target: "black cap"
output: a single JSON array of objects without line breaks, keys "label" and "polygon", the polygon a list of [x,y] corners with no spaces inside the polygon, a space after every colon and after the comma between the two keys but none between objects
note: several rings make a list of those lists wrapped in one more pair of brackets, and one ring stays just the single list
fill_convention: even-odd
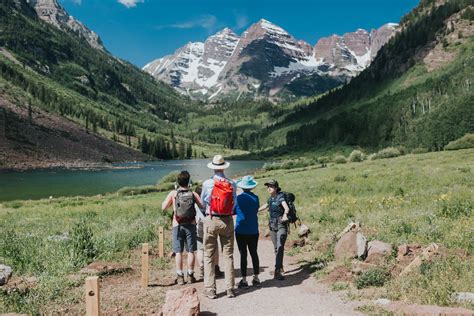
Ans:
[{"label": "black cap", "polygon": [[280,191],[281,190],[277,181],[273,179],[270,180],[263,184],[266,186],[270,186],[273,187],[277,189],[277,191]]}]

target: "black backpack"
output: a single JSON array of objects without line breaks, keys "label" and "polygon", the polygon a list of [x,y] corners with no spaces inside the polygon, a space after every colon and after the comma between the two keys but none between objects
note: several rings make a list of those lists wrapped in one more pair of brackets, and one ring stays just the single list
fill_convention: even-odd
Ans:
[{"label": "black backpack", "polygon": [[289,223],[294,223],[298,221],[298,218],[296,212],[296,208],[294,203],[295,201],[295,196],[293,193],[287,192],[281,192],[283,195],[287,204],[289,208],[288,216]]},{"label": "black backpack", "polygon": [[194,194],[191,190],[179,189],[178,188],[175,200],[175,218],[179,224],[191,223],[195,218],[196,214]]}]

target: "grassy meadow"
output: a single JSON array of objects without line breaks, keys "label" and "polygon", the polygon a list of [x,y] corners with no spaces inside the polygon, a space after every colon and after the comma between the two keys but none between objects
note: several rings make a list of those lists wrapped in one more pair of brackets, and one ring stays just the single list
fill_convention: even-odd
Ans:
[{"label": "grassy meadow", "polygon": [[[262,202],[268,194],[262,185],[266,179],[276,178],[285,191],[293,192],[297,195],[296,205],[303,222],[310,227],[312,244],[305,255],[317,267],[316,276],[324,276],[333,269],[332,260],[333,238],[352,220],[361,221],[363,232],[369,241],[375,239],[387,242],[395,247],[404,243],[426,245],[435,242],[446,249],[445,255],[423,264],[419,270],[403,278],[385,277],[382,295],[391,299],[423,304],[456,305],[451,300],[452,293],[474,291],[474,213],[474,149],[407,155],[394,158],[335,164],[330,163],[327,168],[320,168],[320,163],[300,168],[263,171],[255,175],[260,184],[256,190]],[[76,296],[67,294],[83,285],[83,279],[75,280],[67,277],[91,261],[105,260],[130,264],[136,259],[132,253],[143,242],[156,242],[158,225],[170,226],[170,213],[161,213],[160,204],[166,192],[127,195],[128,190],[121,193],[95,197],[61,198],[51,200],[6,202],[0,205],[0,261],[13,267],[15,277],[36,277],[37,285],[27,291],[8,293],[0,290],[0,313],[9,312],[42,313],[46,305],[58,305],[79,303],[83,300],[81,290]],[[335,290],[351,288],[350,298],[360,298],[359,291],[351,284],[338,283],[331,286]],[[358,280],[356,286],[364,287],[378,283]],[[392,257],[384,269],[390,269],[396,262]],[[261,214],[261,226],[265,226],[267,214]],[[301,250],[292,250],[290,254],[298,254]],[[68,235],[67,240],[61,241],[62,235]]]}]

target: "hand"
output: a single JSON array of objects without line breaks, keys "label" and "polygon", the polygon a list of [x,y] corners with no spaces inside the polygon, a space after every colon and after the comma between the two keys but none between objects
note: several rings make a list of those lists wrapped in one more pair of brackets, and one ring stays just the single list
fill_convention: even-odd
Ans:
[{"label": "hand", "polygon": [[282,222],[287,222],[288,220],[287,214],[283,214],[282,218],[281,219]]}]

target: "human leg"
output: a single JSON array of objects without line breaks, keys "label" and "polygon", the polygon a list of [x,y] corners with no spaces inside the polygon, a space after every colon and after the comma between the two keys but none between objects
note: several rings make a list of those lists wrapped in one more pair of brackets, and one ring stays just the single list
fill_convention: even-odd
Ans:
[{"label": "human leg", "polygon": [[181,235],[181,233],[180,226],[175,226],[172,230],[172,238],[173,250],[175,253],[175,261],[177,277],[177,283],[181,285],[185,284],[184,283],[183,264],[182,255],[184,248],[184,240]]},{"label": "human leg", "polygon": [[244,280],[247,275],[247,248],[246,235],[237,234],[235,235],[236,239],[238,248],[240,255],[240,263],[241,275]]},{"label": "human leg", "polygon": [[254,276],[259,274],[259,268],[260,270],[259,263],[259,259],[257,250],[259,234],[254,234],[256,235],[249,235],[248,238],[248,247],[250,255],[252,260],[252,264],[254,273]]},{"label": "human leg", "polygon": [[207,294],[214,293],[214,298],[215,296],[216,289],[215,278],[214,257],[217,250],[217,236],[215,221],[209,218],[204,221],[204,286]]},{"label": "human leg", "polygon": [[224,261],[225,282],[227,291],[233,291],[235,283],[234,270],[233,260],[234,240],[234,227],[233,218],[231,216],[219,218],[222,224],[222,227],[219,231],[219,238],[223,249],[222,250]]}]

